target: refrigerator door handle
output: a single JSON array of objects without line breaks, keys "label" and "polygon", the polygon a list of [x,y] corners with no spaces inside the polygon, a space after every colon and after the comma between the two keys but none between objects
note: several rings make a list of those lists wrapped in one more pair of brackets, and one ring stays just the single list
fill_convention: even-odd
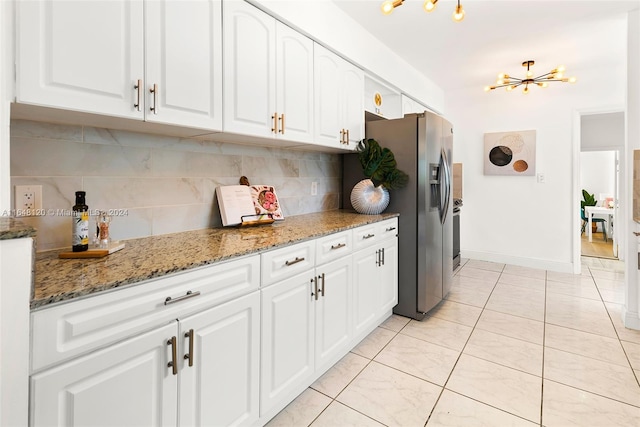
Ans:
[{"label": "refrigerator door handle", "polygon": [[448,165],[448,159],[444,147],[441,151],[441,158],[440,160],[442,165],[441,168],[443,177],[440,181],[441,189],[442,192],[442,187],[444,184],[444,200],[440,208],[441,208],[440,216],[442,225],[446,222],[448,214],[449,207],[451,196],[451,172]]}]

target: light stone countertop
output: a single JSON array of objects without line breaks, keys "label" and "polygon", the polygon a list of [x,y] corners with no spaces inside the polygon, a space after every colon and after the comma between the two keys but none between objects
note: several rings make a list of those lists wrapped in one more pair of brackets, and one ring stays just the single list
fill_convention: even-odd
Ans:
[{"label": "light stone countertop", "polygon": [[254,227],[238,228],[233,227],[205,229],[129,240],[124,241],[126,245],[124,249],[102,258],[84,259],[58,259],[58,253],[69,249],[36,253],[34,290],[31,309],[41,308],[47,305],[135,283],[245,255],[259,253],[263,251],[296,243],[398,216],[394,213],[385,213],[378,215],[363,215],[350,211],[337,210],[289,217],[271,224]]},{"label": "light stone countertop", "polygon": [[24,224],[21,220],[10,217],[0,217],[0,240],[5,240],[22,238],[29,237],[36,237],[36,230],[31,226]]}]

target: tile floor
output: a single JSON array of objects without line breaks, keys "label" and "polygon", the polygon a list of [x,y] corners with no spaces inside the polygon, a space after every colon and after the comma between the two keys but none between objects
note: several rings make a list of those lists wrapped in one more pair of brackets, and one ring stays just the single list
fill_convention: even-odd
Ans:
[{"label": "tile floor", "polygon": [[621,262],[594,258],[583,258],[583,275],[573,275],[467,259],[456,272],[450,295],[421,322],[393,315],[271,421],[268,426],[536,426],[640,426],[640,331],[625,329],[620,319],[624,272]]}]

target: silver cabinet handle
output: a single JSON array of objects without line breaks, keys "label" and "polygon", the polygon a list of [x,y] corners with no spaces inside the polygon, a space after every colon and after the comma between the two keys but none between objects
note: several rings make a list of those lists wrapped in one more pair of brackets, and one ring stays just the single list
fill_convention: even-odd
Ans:
[{"label": "silver cabinet handle", "polygon": [[385,231],[388,232],[396,230],[396,227],[389,227],[388,229],[387,227]]},{"label": "silver cabinet handle", "polygon": [[376,236],[374,235],[376,234],[368,234],[364,236],[363,235],[363,239],[368,239]]},{"label": "silver cabinet handle", "polygon": [[380,250],[377,250],[376,253],[376,266],[380,266]]},{"label": "silver cabinet handle", "polygon": [[167,297],[164,302],[164,305],[167,305],[179,302],[190,298],[195,297],[200,295],[200,291],[193,292],[191,291],[186,291],[188,292],[184,295],[176,298]]},{"label": "silver cabinet handle", "polygon": [[286,261],[285,264],[286,266],[290,266],[296,264],[305,260],[305,258],[303,257],[301,258],[297,257],[292,261]]},{"label": "silver cabinet handle", "polygon": [[314,297],[315,300],[318,300],[318,282],[317,278],[314,278],[310,279],[310,281],[314,286],[314,288],[311,293],[311,296]]},{"label": "silver cabinet handle", "polygon": [[138,79],[136,84],[134,84],[134,88],[136,91],[136,103],[134,103],[134,108],[138,109],[137,110],[137,111],[141,111],[141,106],[140,101],[141,97],[142,85],[142,79]]},{"label": "silver cabinet handle", "polygon": [[336,245],[332,245],[330,249],[333,250],[335,250],[346,246],[346,243],[340,243]]},{"label": "silver cabinet handle", "polygon": [[322,278],[322,285],[321,292],[321,296],[324,297],[325,293],[325,273],[322,273],[320,277]]},{"label": "silver cabinet handle", "polygon": [[153,95],[153,104],[150,108],[150,112],[151,111],[155,114],[157,114],[157,101],[158,89],[158,85],[156,84],[155,83],[151,89],[150,87],[150,93],[154,94]]},{"label": "silver cabinet handle", "polygon": [[177,340],[175,336],[174,336],[169,340],[167,341],[167,345],[173,346],[172,347],[172,357],[171,361],[168,362],[167,367],[172,368],[172,371],[173,375],[177,375],[178,369],[177,362],[176,364],[177,352],[177,344],[176,340]]},{"label": "silver cabinet handle", "polygon": [[188,365],[191,367],[193,366],[193,359],[194,337],[194,331],[195,330],[191,329],[187,332],[186,332],[184,336],[189,339],[189,349],[188,353],[184,355],[184,359],[189,361]]},{"label": "silver cabinet handle", "polygon": [[381,250],[381,265],[384,265],[385,263],[385,252],[383,247]]}]

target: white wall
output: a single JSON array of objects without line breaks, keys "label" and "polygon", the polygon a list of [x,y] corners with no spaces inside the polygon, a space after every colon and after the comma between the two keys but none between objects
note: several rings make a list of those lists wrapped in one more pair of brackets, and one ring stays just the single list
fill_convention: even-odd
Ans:
[{"label": "white wall", "polygon": [[623,112],[596,114],[585,115],[581,117],[581,151],[596,150],[604,150],[613,148],[617,149],[624,146],[625,136],[625,120]]},{"label": "white wall", "polygon": [[[479,87],[475,92],[465,88],[446,94],[446,114],[454,125],[454,161],[463,163],[465,168],[464,183],[465,192],[464,207],[461,217],[461,249],[463,257],[468,257],[569,272],[573,271],[572,244],[574,219],[579,213],[573,211],[572,188],[573,171],[572,118],[575,111],[625,105],[625,69],[609,71],[613,84],[601,85],[601,70],[574,70],[580,81],[574,85],[556,82],[546,89],[533,88],[527,96],[518,90],[512,92],[500,91],[484,92]],[[483,176],[483,133],[492,132],[535,129],[537,141],[536,152],[537,173],[544,173],[545,183],[538,183],[535,177]],[[612,43],[624,43],[624,40],[611,40]]]},{"label": "white wall", "polygon": [[608,194],[613,198],[615,194],[615,151],[594,151],[590,152],[582,152],[580,156],[580,191],[584,189],[594,196],[601,203],[600,194]]}]

